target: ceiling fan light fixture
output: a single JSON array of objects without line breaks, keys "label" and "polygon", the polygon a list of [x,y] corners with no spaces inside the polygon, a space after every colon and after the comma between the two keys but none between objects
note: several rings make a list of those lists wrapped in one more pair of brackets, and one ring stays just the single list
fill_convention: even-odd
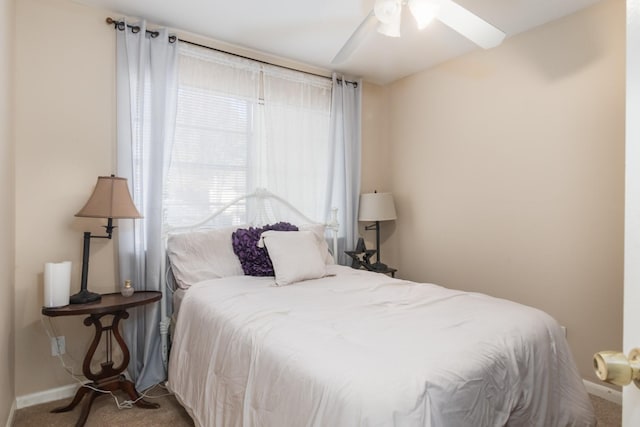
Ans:
[{"label": "ceiling fan light fixture", "polygon": [[440,11],[437,19],[484,49],[489,49],[501,44],[506,36],[504,32],[489,23],[451,0],[438,0],[440,7]]},{"label": "ceiling fan light fixture", "polygon": [[408,5],[412,15],[416,21],[418,29],[421,30],[425,28],[436,18],[439,9],[439,5],[436,1],[432,0],[409,0]]},{"label": "ceiling fan light fixture", "polygon": [[376,0],[374,7],[374,13],[377,19],[383,24],[391,24],[401,17],[402,5],[402,0]]},{"label": "ceiling fan light fixture", "polygon": [[388,23],[380,22],[378,25],[377,30],[379,33],[389,37],[401,37],[401,14],[397,14],[392,21]]},{"label": "ceiling fan light fixture", "polygon": [[401,35],[400,31],[398,27],[391,24],[389,24],[379,23],[377,29],[378,33],[390,37],[400,37]]}]

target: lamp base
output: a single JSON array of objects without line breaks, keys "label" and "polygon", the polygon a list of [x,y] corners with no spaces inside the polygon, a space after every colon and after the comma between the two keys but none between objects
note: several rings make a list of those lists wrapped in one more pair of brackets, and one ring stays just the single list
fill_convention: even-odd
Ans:
[{"label": "lamp base", "polygon": [[83,304],[98,301],[101,299],[101,295],[97,293],[91,292],[86,289],[82,289],[79,293],[70,296],[70,304]]}]

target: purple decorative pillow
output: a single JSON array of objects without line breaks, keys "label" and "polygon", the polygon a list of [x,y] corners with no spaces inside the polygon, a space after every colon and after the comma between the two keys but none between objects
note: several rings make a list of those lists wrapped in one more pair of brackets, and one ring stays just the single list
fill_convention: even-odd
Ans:
[{"label": "purple decorative pillow", "polygon": [[233,249],[239,260],[245,275],[258,276],[275,276],[273,266],[269,257],[266,249],[256,246],[259,240],[262,232],[270,230],[283,231],[298,231],[298,227],[286,222],[281,222],[274,224],[265,226],[261,228],[250,227],[246,229],[241,228],[232,233],[232,243]]}]

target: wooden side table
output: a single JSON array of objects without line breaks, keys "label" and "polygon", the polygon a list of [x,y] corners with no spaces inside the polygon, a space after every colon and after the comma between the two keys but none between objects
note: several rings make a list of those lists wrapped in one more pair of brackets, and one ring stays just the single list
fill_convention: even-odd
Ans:
[{"label": "wooden side table", "polygon": [[[70,411],[82,400],[85,395],[89,394],[76,425],[80,427],[85,424],[94,399],[105,394],[92,388],[106,392],[111,391],[124,390],[137,407],[152,409],[159,408],[158,404],[143,401],[135,389],[135,385],[122,374],[129,364],[130,354],[127,346],[119,331],[119,323],[121,319],[127,319],[129,315],[127,309],[152,303],[161,299],[162,293],[158,291],[139,291],[128,297],[124,297],[119,293],[103,294],[101,300],[93,303],[81,304],[73,304],[57,308],[42,307],[42,314],[51,317],[81,315],[90,315],[83,320],[86,326],[95,325],[95,336],[84,358],[82,369],[84,376],[93,382],[88,384],[91,388],[84,386],[79,387],[73,399],[68,405],[51,410],[55,413]],[[106,333],[106,361],[101,364],[101,370],[97,373],[92,372],[91,363],[103,333]],[[123,359],[119,366],[113,367],[114,363],[112,359],[113,339],[114,337],[123,354]],[[102,316],[113,315],[112,323],[106,326],[102,325]]]}]

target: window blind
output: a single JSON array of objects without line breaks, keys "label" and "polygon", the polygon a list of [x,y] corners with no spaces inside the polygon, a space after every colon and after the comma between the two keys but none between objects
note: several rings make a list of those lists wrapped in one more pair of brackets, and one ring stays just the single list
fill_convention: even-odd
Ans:
[{"label": "window blind", "polygon": [[[186,225],[199,221],[235,198],[261,186],[285,198],[308,216],[321,220],[326,214],[322,203],[325,199],[329,157],[329,126],[331,102],[331,82],[324,78],[264,64],[195,46],[181,43],[179,54],[179,80],[176,128],[164,196],[164,223],[170,226]],[[214,226],[238,225],[246,223],[250,215],[247,205],[239,205],[218,219]]]}]

